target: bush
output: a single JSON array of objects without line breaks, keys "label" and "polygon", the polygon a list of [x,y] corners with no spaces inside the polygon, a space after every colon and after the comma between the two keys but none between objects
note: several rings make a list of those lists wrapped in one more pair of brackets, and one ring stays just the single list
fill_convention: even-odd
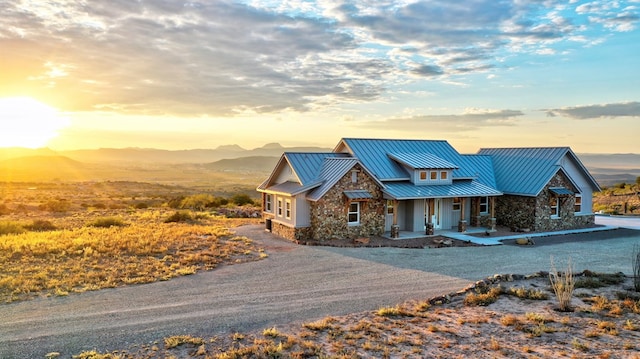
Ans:
[{"label": "bush", "polygon": [[86,224],[88,225],[86,226],[103,228],[118,227],[124,226],[125,224],[121,218],[115,217],[104,217],[102,218],[98,218],[93,221]]},{"label": "bush", "polygon": [[188,222],[189,222],[193,221],[193,217],[190,212],[186,211],[176,211],[163,222],[167,223]]},{"label": "bush", "polygon": [[32,231],[41,232],[48,231],[52,231],[57,229],[58,228],[49,221],[45,220],[35,220],[29,225],[25,226],[26,229]]},{"label": "bush", "polygon": [[495,302],[496,302],[499,296],[503,291],[502,287],[498,286],[499,287],[494,287],[485,292],[481,291],[477,293],[472,292],[467,295],[464,300],[464,304],[468,306],[486,306]]},{"label": "bush", "polygon": [[202,211],[209,207],[212,202],[214,202],[214,196],[207,194],[196,194],[198,195],[193,195],[186,197],[182,200],[180,204],[180,208],[186,208],[195,210]]},{"label": "bush", "polygon": [[549,274],[550,283],[558,300],[558,310],[566,312],[572,311],[571,301],[575,284],[572,269],[571,260],[569,257],[566,273],[561,274],[557,271],[553,262],[553,258],[551,258],[551,270]]},{"label": "bush", "polygon": [[18,234],[23,233],[26,231],[24,227],[19,223],[17,222],[7,221],[3,221],[1,222],[0,223],[0,235],[14,234]]},{"label": "bush", "polygon": [[242,206],[248,204],[252,204],[254,203],[252,198],[248,195],[244,194],[236,194],[232,196],[230,200],[235,204],[239,206]]},{"label": "bush", "polygon": [[39,207],[41,210],[45,210],[51,212],[64,212],[68,211],[71,207],[71,204],[67,201],[63,199],[64,200],[50,200],[45,203],[40,205]]},{"label": "bush", "polygon": [[10,211],[6,204],[0,204],[0,215],[5,215],[10,213]]},{"label": "bush", "polygon": [[634,247],[632,255],[632,264],[633,278],[634,288],[636,292],[640,292],[640,245],[636,244]]}]

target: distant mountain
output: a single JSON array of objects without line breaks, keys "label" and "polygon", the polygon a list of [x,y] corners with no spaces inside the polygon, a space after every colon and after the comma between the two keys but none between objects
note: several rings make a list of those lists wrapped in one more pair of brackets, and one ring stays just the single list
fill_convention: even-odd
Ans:
[{"label": "distant mountain", "polygon": [[588,169],[593,168],[618,169],[636,169],[640,168],[640,154],[627,153],[629,154],[576,154]]},{"label": "distant mountain", "polygon": [[56,156],[57,154],[56,152],[50,149],[46,148],[34,149],[15,147],[9,148],[0,148],[0,161],[16,158],[34,156]]},{"label": "distant mountain", "polygon": [[258,148],[248,150],[236,145],[230,145],[220,146],[214,149],[174,150],[145,149],[137,148],[113,149],[82,150],[62,151],[57,153],[82,162],[91,163],[107,162],[116,163],[134,163],[138,162],[162,164],[163,163],[210,163],[224,159],[235,159],[245,157],[280,157],[284,151],[295,152],[328,152],[332,149],[317,147],[284,147],[276,143],[272,143]]},{"label": "distant mountain", "polygon": [[280,157],[272,156],[251,156],[234,159],[223,159],[215,162],[201,165],[202,167],[213,170],[224,171],[249,171],[270,172],[274,168]]},{"label": "distant mountain", "polygon": [[62,180],[82,180],[87,178],[86,170],[86,166],[79,162],[63,156],[51,155],[37,155],[31,156],[21,157],[0,161],[0,180],[5,181],[42,181],[59,179]]}]

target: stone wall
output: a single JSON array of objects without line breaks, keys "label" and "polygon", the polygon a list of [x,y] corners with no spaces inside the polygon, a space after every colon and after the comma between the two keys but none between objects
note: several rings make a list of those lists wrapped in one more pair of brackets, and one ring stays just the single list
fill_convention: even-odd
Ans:
[{"label": "stone wall", "polygon": [[[311,240],[320,241],[335,238],[349,238],[366,237],[374,235],[382,235],[384,231],[384,209],[385,203],[382,192],[374,180],[369,177],[360,166],[356,165],[354,169],[358,170],[356,183],[353,184],[351,170],[346,174],[319,200],[311,203]],[[349,190],[365,190],[372,194],[373,198],[360,202],[360,225],[349,225],[347,217],[349,202],[343,192]]]},{"label": "stone wall", "polygon": [[558,217],[551,218],[550,196],[553,194],[548,188],[555,187],[564,187],[576,193],[576,189],[562,171],[558,171],[536,198],[532,197],[508,195],[499,196],[496,200],[496,216],[498,224],[512,228],[526,228],[538,231],[553,231],[588,227],[594,225],[594,215],[575,215],[574,209],[575,201],[575,196],[560,196],[558,203],[560,207]]}]

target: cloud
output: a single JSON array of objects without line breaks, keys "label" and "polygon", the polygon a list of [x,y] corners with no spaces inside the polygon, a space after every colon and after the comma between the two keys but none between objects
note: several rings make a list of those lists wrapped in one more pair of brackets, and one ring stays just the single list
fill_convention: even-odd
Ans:
[{"label": "cloud", "polygon": [[577,119],[617,118],[618,117],[640,117],[640,102],[625,102],[623,103],[616,103],[600,105],[591,105],[583,106],[567,107],[556,109],[550,109],[544,111],[551,117],[562,116]]},{"label": "cloud", "polygon": [[358,127],[373,129],[413,132],[420,131],[470,131],[484,127],[507,126],[513,126],[517,124],[516,118],[524,115],[521,111],[513,110],[499,110],[469,109],[461,114],[439,115],[420,115],[408,117],[396,118],[391,118],[375,121],[362,121],[357,123]]},{"label": "cloud", "polygon": [[527,0],[511,1],[477,0],[463,3],[442,0],[404,1],[377,0],[285,1],[261,0],[223,0],[208,2],[167,0],[151,1],[114,0],[106,2],[72,2],[61,0],[42,2],[17,0],[5,3],[0,18],[1,69],[0,96],[22,94],[49,99],[62,109],[71,111],[100,109],[125,113],[226,116],[248,113],[302,112],[344,104],[376,101],[401,86],[419,81],[439,81],[444,84],[464,84],[464,76],[518,66],[503,62],[510,55],[522,53],[554,55],[554,44],[565,43],[581,46],[575,39],[603,38],[610,32],[631,30],[639,21],[636,8],[595,0],[587,6],[558,0]]}]

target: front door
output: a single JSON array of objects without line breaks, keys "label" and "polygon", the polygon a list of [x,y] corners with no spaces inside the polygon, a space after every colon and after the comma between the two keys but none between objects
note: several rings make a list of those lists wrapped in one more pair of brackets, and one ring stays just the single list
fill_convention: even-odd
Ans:
[{"label": "front door", "polygon": [[393,223],[394,212],[397,210],[394,205],[394,201],[392,200],[387,200],[386,204],[385,215],[385,229],[386,233],[391,231],[391,227]]},{"label": "front door", "polygon": [[[442,203],[442,199],[438,198],[425,200],[424,215],[425,213],[425,228],[430,219],[434,226],[433,229],[441,229],[442,227],[441,221]],[[433,203],[433,207],[430,206],[430,203]]]}]

